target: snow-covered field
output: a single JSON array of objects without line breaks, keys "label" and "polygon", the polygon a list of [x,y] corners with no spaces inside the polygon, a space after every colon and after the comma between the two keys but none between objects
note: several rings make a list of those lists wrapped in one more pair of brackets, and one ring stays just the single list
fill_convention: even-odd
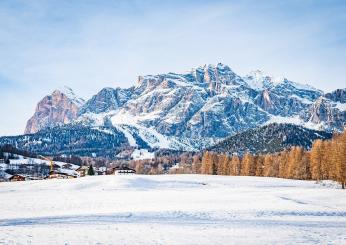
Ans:
[{"label": "snow-covered field", "polygon": [[0,183],[0,244],[346,244],[346,191],[337,188],[331,183],[323,186],[312,181],[300,181],[271,178],[190,175],[176,175],[146,176],[135,175],[131,176],[100,176],[63,180],[53,180],[10,183]]}]

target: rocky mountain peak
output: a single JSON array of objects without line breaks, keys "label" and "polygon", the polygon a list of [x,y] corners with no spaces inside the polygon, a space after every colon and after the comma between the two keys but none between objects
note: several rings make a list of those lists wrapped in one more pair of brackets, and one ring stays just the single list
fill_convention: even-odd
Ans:
[{"label": "rocky mountain peak", "polygon": [[[65,95],[69,98],[69,100],[73,101],[74,103],[80,107],[85,103],[85,100],[82,98],[77,96],[73,90],[69,87],[65,85],[56,90],[57,91]],[[53,94],[55,92],[54,90]]]},{"label": "rocky mountain peak", "polygon": [[191,69],[191,74],[193,75],[197,82],[202,83],[207,83],[220,81],[225,80],[224,77],[236,76],[236,74],[232,71],[230,67],[221,63],[216,64],[218,65],[208,64],[207,64]]},{"label": "rocky mountain peak", "polygon": [[98,113],[107,112],[118,109],[128,100],[131,95],[128,89],[114,88],[113,88],[108,87],[104,88],[95,95],[82,106],[79,112],[79,115],[86,113]]},{"label": "rocky mountain peak", "polygon": [[250,71],[248,75],[246,76],[251,77],[257,80],[262,80],[266,77],[267,77],[262,70],[256,69],[257,70]]},{"label": "rocky mountain peak", "polygon": [[267,89],[271,89],[276,86],[285,81],[285,78],[279,77],[275,77],[270,75],[266,75],[263,71],[257,69],[257,70],[252,71],[248,74],[245,76],[243,78],[250,87],[254,89],[259,91]]},{"label": "rocky mountain peak", "polygon": [[332,112],[330,103],[328,103],[328,100],[324,97],[320,96],[310,108],[309,112],[310,116],[310,118],[309,120],[314,123],[328,122],[331,121],[332,117]]},{"label": "rocky mountain peak", "polygon": [[324,96],[327,98],[335,102],[346,103],[346,88],[342,89],[338,89],[330,93],[328,93]]},{"label": "rocky mountain peak", "polygon": [[34,114],[28,121],[25,130],[25,134],[35,133],[41,130],[41,129],[69,123],[76,119],[79,108],[79,104],[74,99],[70,99],[67,95],[59,90],[54,90],[51,95],[46,96],[37,104],[36,109]]}]

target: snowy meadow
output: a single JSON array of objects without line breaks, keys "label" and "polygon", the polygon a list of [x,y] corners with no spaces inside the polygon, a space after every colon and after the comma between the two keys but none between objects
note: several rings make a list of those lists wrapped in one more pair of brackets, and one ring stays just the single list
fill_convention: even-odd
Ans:
[{"label": "snowy meadow", "polygon": [[16,182],[0,183],[0,205],[1,209],[0,226],[0,244],[346,244],[346,192],[333,182],[316,183],[315,181],[305,181],[260,177],[190,175],[163,175],[147,176],[143,175],[121,176],[97,176],[65,180],[57,179],[42,181]]}]

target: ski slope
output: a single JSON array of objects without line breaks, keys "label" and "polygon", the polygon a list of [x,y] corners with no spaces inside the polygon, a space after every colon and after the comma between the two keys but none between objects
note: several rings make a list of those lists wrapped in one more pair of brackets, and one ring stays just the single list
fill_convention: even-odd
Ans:
[{"label": "ski slope", "polygon": [[346,192],[331,182],[327,182],[323,185],[310,181],[301,181],[272,178],[191,175],[172,175],[150,176],[132,175],[134,176],[100,176],[63,180],[53,180],[7,183],[0,183],[0,244],[346,244]]}]

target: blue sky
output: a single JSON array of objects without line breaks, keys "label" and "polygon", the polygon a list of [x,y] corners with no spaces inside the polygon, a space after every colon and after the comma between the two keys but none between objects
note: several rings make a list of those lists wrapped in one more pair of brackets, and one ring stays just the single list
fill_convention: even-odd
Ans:
[{"label": "blue sky", "polygon": [[154,74],[172,71],[181,72],[205,63],[225,63],[242,76],[252,70],[258,69],[275,76],[283,76],[301,83],[308,83],[320,89],[327,91],[346,86],[346,1],[320,1],[316,0],[296,1],[164,1],[96,1],[32,0],[28,1],[2,0],[0,4],[0,82],[2,115],[0,119],[0,135],[19,134],[23,132],[27,120],[33,113],[37,102],[44,96],[56,88],[66,85],[73,88],[76,93],[87,99],[104,87],[128,87],[134,84],[138,75]]}]

